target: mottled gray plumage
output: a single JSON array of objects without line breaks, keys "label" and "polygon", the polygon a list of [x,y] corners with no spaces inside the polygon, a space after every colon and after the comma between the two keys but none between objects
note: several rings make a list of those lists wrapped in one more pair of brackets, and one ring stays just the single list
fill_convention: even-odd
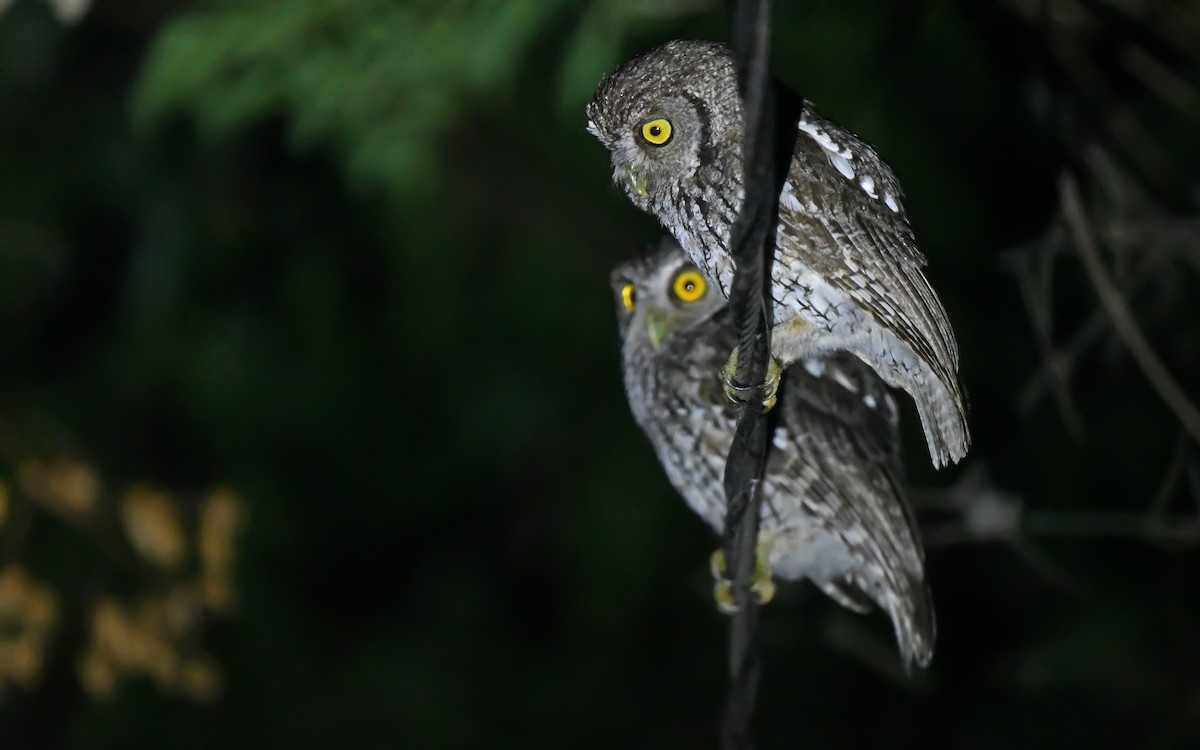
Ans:
[{"label": "mottled gray plumage", "polygon": [[[800,361],[785,370],[763,485],[759,547],[776,577],[791,580],[807,578],[841,604],[861,613],[871,601],[890,616],[905,663],[927,664],[932,656],[935,620],[924,578],[922,547],[903,492],[896,405],[887,387],[869,367],[847,354]],[[676,294],[677,282],[698,269],[669,238],[652,256],[623,264],[611,274],[621,330],[626,392],[636,421],[649,437],[669,479],[690,507],[720,534],[725,514],[724,467],[736,427],[736,408],[725,398],[717,372],[736,339],[724,297],[712,286],[695,301],[685,302]],[[624,303],[624,294],[632,294],[633,310]]]},{"label": "mottled gray plumage", "polygon": [[[772,353],[784,366],[799,359],[842,351],[852,353],[871,366],[888,384],[906,390],[916,403],[935,467],[957,461],[966,454],[970,439],[958,376],[958,347],[944,309],[921,270],[926,265],[901,204],[902,192],[894,174],[870,146],[846,129],[818,115],[806,101],[800,110],[792,162],[780,198],[778,234],[772,272],[773,313]],[[629,62],[601,82],[587,110],[589,130],[611,151],[615,181],[625,187],[633,203],[659,219],[692,258],[728,296],[735,265],[730,253],[730,229],[744,199],[742,158],[743,116],[732,55],[724,45],[706,42],[676,40]],[[669,125],[668,139],[655,146],[642,131],[649,122],[665,133],[664,119]]]}]

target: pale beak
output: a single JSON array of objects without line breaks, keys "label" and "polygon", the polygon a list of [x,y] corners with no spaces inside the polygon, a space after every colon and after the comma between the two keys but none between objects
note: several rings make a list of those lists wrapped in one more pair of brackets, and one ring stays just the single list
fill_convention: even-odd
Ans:
[{"label": "pale beak", "polygon": [[630,186],[633,192],[640,197],[647,197],[648,195],[646,178],[644,174],[637,172],[631,164],[627,169]]},{"label": "pale beak", "polygon": [[659,313],[648,311],[646,315],[647,334],[651,344],[658,349],[662,341],[670,330],[670,321]]}]

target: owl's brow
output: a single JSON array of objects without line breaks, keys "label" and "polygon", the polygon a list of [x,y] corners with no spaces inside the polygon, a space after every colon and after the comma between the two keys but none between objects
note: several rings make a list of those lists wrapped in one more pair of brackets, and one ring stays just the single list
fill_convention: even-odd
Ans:
[{"label": "owl's brow", "polygon": [[680,275],[690,271],[699,273],[700,272],[694,263],[686,260],[677,265],[670,275],[672,281]]},{"label": "owl's brow", "polygon": [[685,92],[684,97],[695,107],[700,123],[700,144],[698,152],[698,156],[703,163],[712,163],[715,159],[715,153],[712,145],[711,130],[711,113],[707,104],[702,98],[692,92]]}]

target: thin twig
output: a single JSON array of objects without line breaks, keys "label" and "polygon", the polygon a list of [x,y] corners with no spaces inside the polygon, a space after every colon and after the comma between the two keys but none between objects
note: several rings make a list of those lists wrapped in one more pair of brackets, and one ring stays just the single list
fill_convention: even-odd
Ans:
[{"label": "thin twig", "polygon": [[1148,379],[1194,440],[1200,446],[1200,413],[1175,380],[1149,344],[1129,310],[1125,300],[1103,266],[1094,236],[1085,214],[1076,182],[1071,176],[1064,174],[1060,179],[1060,192],[1064,216],[1086,270],[1105,310],[1112,322],[1115,331]]},{"label": "thin twig", "polygon": [[1072,397],[1069,383],[1078,361],[1086,350],[1090,349],[1108,329],[1107,319],[1098,309],[1084,322],[1065,344],[1054,348],[1022,389],[1018,401],[1020,413],[1024,416],[1029,416],[1047,391],[1052,391],[1059,400],[1059,405],[1072,436],[1078,439],[1082,436],[1083,426],[1082,416]]},{"label": "thin twig", "polygon": [[[1200,474],[1190,462],[1189,445],[1186,433],[1180,429],[1172,462],[1158,492],[1147,510],[1143,527],[1146,537],[1161,544],[1200,543]],[[1171,518],[1168,509],[1172,496],[1177,493],[1179,484],[1186,481],[1190,486],[1186,489],[1191,491],[1195,514],[1186,521]]]},{"label": "thin twig", "polygon": [[[1017,277],[1017,286],[1034,328],[1035,338],[1044,364],[1038,373],[1046,376],[1038,382],[1048,384],[1058,404],[1064,420],[1072,437],[1078,440],[1082,438],[1083,430],[1082,418],[1072,398],[1068,382],[1072,362],[1063,352],[1055,347],[1052,338],[1052,328],[1049,284],[1054,257],[1054,253],[1038,252],[1013,256],[1012,269]],[[1026,414],[1031,410],[1033,403],[1022,398],[1022,413]],[[1042,262],[1041,269],[1032,268],[1036,259]],[[1038,293],[1040,285],[1042,293]]]}]

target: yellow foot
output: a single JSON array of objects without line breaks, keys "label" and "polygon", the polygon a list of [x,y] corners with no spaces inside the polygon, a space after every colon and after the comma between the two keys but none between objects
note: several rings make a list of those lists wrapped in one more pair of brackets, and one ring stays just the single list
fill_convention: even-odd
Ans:
[{"label": "yellow foot", "polygon": [[[739,347],[735,347],[721,373],[722,384],[727,398],[734,403],[742,403],[746,402],[752,387],[735,385]],[[763,405],[764,411],[769,411],[775,405],[777,398],[777,391],[781,377],[781,370],[778,361],[773,357],[769,357],[765,381],[763,385]]]},{"label": "yellow foot", "polygon": [[[718,609],[725,614],[734,614],[738,609],[733,595],[732,582],[726,575],[726,565],[723,550],[718,548],[710,558],[710,569],[715,580],[713,593]],[[760,545],[756,553],[755,568],[752,576],[750,592],[752,599],[756,604],[765,605],[772,600],[776,588],[769,568]]]}]

